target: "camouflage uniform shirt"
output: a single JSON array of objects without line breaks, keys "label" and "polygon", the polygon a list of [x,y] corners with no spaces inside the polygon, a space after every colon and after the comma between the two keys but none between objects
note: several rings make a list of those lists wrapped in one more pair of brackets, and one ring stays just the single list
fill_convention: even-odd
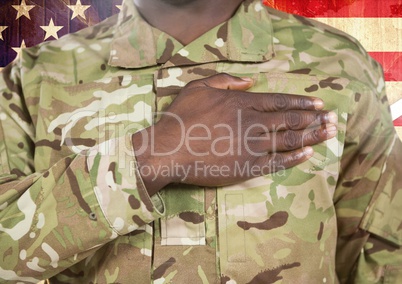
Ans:
[{"label": "camouflage uniform shirt", "polygon": [[[392,126],[381,67],[369,57],[356,40],[334,29],[311,20],[283,13],[263,6],[260,1],[246,0],[230,20],[217,26],[185,47],[170,36],[150,26],[141,18],[132,1],[125,1],[121,13],[93,27],[23,51],[21,58],[3,70],[0,80],[0,280],[9,283],[34,283],[46,278],[55,283],[279,283],[394,283],[401,278],[402,210],[401,145]],[[186,83],[222,72],[254,79],[253,92],[276,92],[316,96],[325,100],[326,108],[338,112],[339,130],[337,137],[315,146],[315,155],[309,160],[296,167],[227,187],[203,188],[192,186],[170,186],[151,198],[145,190],[132,148],[130,134],[153,124],[159,117],[155,113],[165,110]],[[195,113],[198,106],[188,105]]]}]

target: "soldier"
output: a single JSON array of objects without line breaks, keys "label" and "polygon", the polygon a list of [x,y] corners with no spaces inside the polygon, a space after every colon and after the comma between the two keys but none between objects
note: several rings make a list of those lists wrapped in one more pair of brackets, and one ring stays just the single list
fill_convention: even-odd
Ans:
[{"label": "soldier", "polygon": [[259,0],[126,0],[120,13],[93,27],[23,51],[21,58],[4,69],[0,81],[1,98],[0,127],[1,170],[0,203],[0,278],[8,283],[34,283],[47,278],[52,283],[272,283],[279,281],[286,283],[360,283],[395,282],[402,278],[401,231],[401,145],[392,126],[381,68],[353,38],[325,25],[263,6]]}]

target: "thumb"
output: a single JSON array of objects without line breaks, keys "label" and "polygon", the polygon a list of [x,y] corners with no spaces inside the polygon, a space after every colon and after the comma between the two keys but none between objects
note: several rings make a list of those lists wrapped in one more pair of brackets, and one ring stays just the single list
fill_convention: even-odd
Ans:
[{"label": "thumb", "polygon": [[232,90],[246,90],[250,88],[253,84],[253,80],[250,78],[245,77],[243,78],[232,76],[228,74],[224,73],[222,73],[203,79],[192,82],[198,87],[201,86],[207,86],[212,88]]}]

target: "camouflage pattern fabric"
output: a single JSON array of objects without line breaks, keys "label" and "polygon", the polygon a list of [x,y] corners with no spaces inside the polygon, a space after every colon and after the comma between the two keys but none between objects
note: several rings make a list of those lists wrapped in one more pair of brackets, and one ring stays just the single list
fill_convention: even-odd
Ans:
[{"label": "camouflage pattern fabric", "polygon": [[[33,283],[49,278],[51,283],[395,283],[402,280],[402,206],[402,147],[392,126],[381,67],[367,55],[358,42],[337,30],[317,22],[264,7],[260,1],[246,0],[230,20],[214,28],[185,47],[168,35],[150,26],[139,16],[132,1],[125,1],[121,13],[95,26],[24,51],[20,59],[3,70],[0,80],[0,170],[0,278],[2,283]],[[204,188],[186,185],[170,185],[152,198],[148,195],[140,178],[146,169],[137,168],[129,135],[156,122],[159,116],[188,82],[222,72],[254,78],[255,84],[249,91],[291,93],[316,96],[325,100],[326,108],[339,113],[339,132],[337,137],[315,146],[315,156],[299,166],[228,187]],[[196,112],[197,105],[187,106]],[[205,170],[201,163],[197,171]]]}]

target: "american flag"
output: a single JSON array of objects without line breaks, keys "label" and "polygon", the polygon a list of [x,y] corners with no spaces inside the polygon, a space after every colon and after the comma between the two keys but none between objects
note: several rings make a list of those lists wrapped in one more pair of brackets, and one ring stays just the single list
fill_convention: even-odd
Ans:
[{"label": "american flag", "polygon": [[[384,68],[387,92],[391,105],[391,110],[397,132],[402,139],[402,0],[263,0],[264,4],[286,12],[313,18],[342,30],[358,39],[373,58],[380,62]],[[32,46],[44,41],[56,39],[64,35],[94,24],[119,11],[122,0],[1,0],[0,7],[0,69],[5,66],[17,56],[21,48]]]}]

